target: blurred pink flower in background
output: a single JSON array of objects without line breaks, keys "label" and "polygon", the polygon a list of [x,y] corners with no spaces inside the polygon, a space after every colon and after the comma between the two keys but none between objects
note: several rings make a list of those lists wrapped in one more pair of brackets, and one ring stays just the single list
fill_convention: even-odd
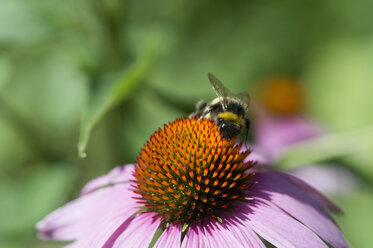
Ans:
[{"label": "blurred pink flower in background", "polygon": [[[306,95],[301,83],[294,78],[286,76],[278,76],[268,78],[260,83],[256,101],[252,106],[254,117],[254,132],[255,150],[260,152],[272,165],[280,159],[286,149],[300,143],[326,134],[328,132],[317,121],[306,115],[305,110]],[[356,187],[357,181],[354,175],[348,170],[338,165],[320,164],[315,164],[311,165],[301,165],[291,173],[300,178],[319,190],[328,194],[343,194],[351,190]]]},{"label": "blurred pink flower in background", "polygon": [[327,243],[337,248],[349,247],[327,210],[340,211],[339,208],[317,191],[300,180],[290,175],[270,170],[260,172],[261,166],[253,163],[251,154],[233,141],[221,139],[217,126],[209,120],[200,120],[180,119],[158,130],[142,150],[136,164],[115,168],[108,174],[94,179],[83,188],[79,198],[54,211],[37,224],[40,238],[57,240],[74,241],[66,247],[148,247],[157,231],[163,231],[155,242],[154,247],[225,247],[266,247],[262,240],[266,240],[277,247],[328,247]]}]

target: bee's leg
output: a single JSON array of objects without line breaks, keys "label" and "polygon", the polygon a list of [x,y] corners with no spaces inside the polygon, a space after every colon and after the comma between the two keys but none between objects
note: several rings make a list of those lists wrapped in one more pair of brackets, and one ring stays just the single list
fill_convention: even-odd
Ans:
[{"label": "bee's leg", "polygon": [[204,100],[199,100],[201,101],[197,102],[196,107],[196,111],[190,114],[189,117],[190,118],[191,118],[202,115],[204,110],[208,104],[209,103]]},{"label": "bee's leg", "polygon": [[215,110],[219,107],[219,104],[215,104],[213,105],[207,106],[204,108],[208,110],[206,110],[201,114],[200,119],[204,118],[210,113]]},{"label": "bee's leg", "polygon": [[245,132],[245,136],[244,143],[245,141],[245,146],[248,150],[247,144],[249,143],[247,141],[249,132],[250,124],[250,120],[246,118],[245,119],[245,130],[246,128]]},{"label": "bee's leg", "polygon": [[245,119],[245,127],[247,131],[250,129],[250,120],[246,118]]}]

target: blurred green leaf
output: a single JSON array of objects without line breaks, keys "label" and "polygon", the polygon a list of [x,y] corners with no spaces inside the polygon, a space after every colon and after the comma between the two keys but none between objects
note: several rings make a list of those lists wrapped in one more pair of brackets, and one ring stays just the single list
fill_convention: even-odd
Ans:
[{"label": "blurred green leaf", "polygon": [[23,43],[32,42],[41,38],[47,33],[48,29],[48,23],[43,22],[32,10],[28,4],[25,4],[25,1],[9,0],[2,0],[0,3],[0,43],[10,44],[15,43]]},{"label": "blurred green leaf", "polygon": [[373,71],[371,67],[373,63],[373,38],[368,36],[368,38],[360,39],[338,40],[324,46],[306,69],[304,80],[309,83],[309,91],[311,94],[311,101],[310,105],[312,113],[325,124],[335,130],[339,131],[362,127],[373,123],[373,115],[370,106],[373,106],[373,98],[371,95],[373,91]]},{"label": "blurred green leaf", "polygon": [[0,224],[0,237],[4,240],[19,240],[32,238],[36,233],[34,226],[37,222],[52,210],[64,202],[71,191],[72,183],[75,179],[76,171],[71,169],[72,167],[67,164],[62,163],[48,164],[49,168],[44,165],[33,165],[32,168],[24,170],[16,179],[2,176],[0,183],[0,196],[2,200],[0,206],[0,219],[2,220]]},{"label": "blurred green leaf", "polygon": [[0,143],[0,177],[3,176],[3,172],[9,171],[17,165],[24,162],[28,160],[33,156],[32,151],[27,145],[24,141],[24,137],[19,133],[17,128],[12,124],[3,120],[7,118],[1,112],[1,107],[0,110],[0,138],[1,136]]},{"label": "blurred green leaf", "polygon": [[[81,111],[82,99],[85,92],[84,84],[88,78],[77,68],[77,57],[75,43],[67,42],[52,46],[47,46],[42,49],[21,58],[16,56],[12,57],[12,75],[9,83],[4,86],[0,92],[0,99],[1,103],[0,110],[3,117],[1,121],[11,125],[14,130],[26,146],[34,152],[35,159],[39,156],[46,158],[59,156],[67,150],[76,140],[76,129],[79,119],[79,115]],[[25,158],[20,148],[18,158]],[[8,166],[16,166],[15,161]],[[5,145],[0,139],[0,145]]]},{"label": "blurred green leaf", "polygon": [[[214,95],[208,82],[207,73],[212,71],[233,92],[249,90],[251,84],[271,74],[281,73],[296,74],[303,63],[304,59],[307,55],[308,47],[316,45],[330,34],[323,23],[324,19],[323,6],[318,1],[308,2],[260,2],[246,1],[242,2],[230,1],[217,1],[213,2],[205,1],[193,5],[188,3],[176,12],[185,22],[171,29],[174,38],[169,46],[164,60],[157,65],[157,69],[151,77],[154,83],[159,89],[186,101],[195,102],[199,99],[204,98],[211,99]],[[310,11],[304,11],[305,7]],[[313,16],[317,11],[317,17]],[[175,17],[176,21],[181,21]],[[317,30],[313,27],[317,25]]]},{"label": "blurred green leaf", "polygon": [[107,112],[121,102],[128,98],[136,88],[144,79],[154,59],[156,45],[153,39],[142,48],[136,60],[128,69],[125,74],[111,84],[105,84],[95,96],[91,96],[91,101],[83,117],[80,131],[80,135],[78,147],[78,152],[81,157],[85,157],[87,153],[85,153],[91,132],[94,127]]},{"label": "blurred green leaf", "polygon": [[9,81],[9,79],[11,75],[12,71],[13,68],[12,68],[10,60],[7,57],[3,56],[0,55],[0,91]]},{"label": "blurred green leaf", "polygon": [[152,134],[159,128],[163,127],[163,125],[175,120],[177,118],[183,117],[183,113],[174,106],[166,102],[152,90],[148,88],[145,88],[137,92],[136,98],[131,101],[131,106],[126,113],[126,117],[123,121],[122,132],[123,134],[124,146],[126,150],[127,162],[134,162],[140,150]]},{"label": "blurred green leaf", "polygon": [[[284,150],[284,154],[278,163],[278,167],[285,169],[293,169],[297,167],[318,162],[336,158],[348,158],[352,156],[360,156],[363,154],[367,153],[371,154],[373,146],[373,126],[369,127],[341,133],[327,134],[314,139],[305,141],[289,147]],[[369,175],[373,180],[373,172],[371,164],[355,164],[354,167],[357,172],[362,174]]]},{"label": "blurred green leaf", "polygon": [[345,215],[336,216],[338,222],[344,234],[351,245],[351,247],[368,248],[372,247],[373,239],[371,226],[372,224],[373,194],[373,188],[363,187],[354,193],[339,199],[337,201],[342,208],[345,213]]}]

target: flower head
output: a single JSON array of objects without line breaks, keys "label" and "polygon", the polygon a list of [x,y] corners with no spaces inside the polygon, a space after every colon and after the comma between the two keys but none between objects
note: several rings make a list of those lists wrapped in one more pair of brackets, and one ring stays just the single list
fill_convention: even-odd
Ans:
[{"label": "flower head", "polygon": [[[153,239],[154,247],[265,247],[263,239],[278,247],[327,247],[327,243],[335,247],[349,247],[329,214],[327,209],[338,210],[336,206],[319,193],[301,181],[289,175],[272,171],[254,173],[253,164],[250,159],[250,152],[245,150],[233,140],[222,139],[215,123],[209,120],[180,119],[155,132],[142,150],[136,164],[115,168],[108,174],[93,180],[84,187],[80,197],[50,214],[37,225],[41,238],[60,240],[74,240],[68,247],[148,247]],[[160,235],[155,237],[156,230]]]},{"label": "flower head", "polygon": [[146,207],[147,211],[157,213],[157,217],[161,218],[164,223],[178,223],[189,224],[194,221],[202,222],[203,218],[210,217],[217,218],[222,210],[231,208],[233,202],[247,198],[247,192],[252,184],[251,179],[254,175],[247,172],[253,165],[252,161],[243,162],[250,152],[248,150],[240,154],[241,144],[236,144],[235,139],[222,139],[217,126],[210,120],[199,120],[195,119],[180,119],[155,132],[140,154],[135,171],[135,192],[139,194],[139,202]]}]

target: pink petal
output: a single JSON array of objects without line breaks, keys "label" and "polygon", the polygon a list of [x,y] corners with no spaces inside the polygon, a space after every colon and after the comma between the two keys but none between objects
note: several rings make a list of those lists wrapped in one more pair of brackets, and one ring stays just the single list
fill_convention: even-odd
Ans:
[{"label": "pink petal", "polygon": [[[266,165],[271,161],[262,154],[266,154],[265,153],[260,151],[261,150],[257,150],[257,147],[251,147],[248,149],[252,151],[251,152],[244,160],[245,163],[251,161],[255,162],[258,164],[262,165]],[[242,148],[240,152],[243,152],[247,150],[246,148]]]},{"label": "pink petal", "polygon": [[223,219],[223,222],[227,228],[227,229],[231,231],[235,237],[239,240],[241,244],[244,244],[244,247],[251,248],[264,248],[266,247],[263,243],[258,236],[252,229],[247,227],[240,218],[237,218],[236,214],[235,214],[231,216]]},{"label": "pink petal", "polygon": [[132,173],[134,169],[134,165],[130,164],[128,164],[128,165],[115,167],[114,169],[113,169],[107,174],[96,178],[87,183],[82,189],[80,194],[83,195],[93,191],[99,188],[116,184],[121,183],[128,183],[132,178]]},{"label": "pink petal", "polygon": [[[181,248],[198,248],[202,246],[202,244],[200,244],[199,237],[200,236],[204,236],[203,232],[200,226],[198,225],[191,225],[188,230],[186,234],[182,243]],[[205,244],[204,247],[208,248],[207,244]]]},{"label": "pink petal", "polygon": [[298,178],[295,177],[285,173],[281,173],[279,172],[277,173],[284,177],[290,182],[307,193],[310,196],[327,208],[337,213],[342,213],[342,211],[339,207],[318,191]]},{"label": "pink petal", "polygon": [[37,224],[37,228],[40,232],[40,237],[47,239],[64,240],[78,240],[72,244],[78,247],[89,247],[93,244],[103,244],[116,228],[122,224],[126,219],[137,211],[137,204],[133,198],[134,194],[129,188],[129,184],[122,184],[104,188],[83,196],[54,211]]},{"label": "pink petal", "polygon": [[110,246],[108,242],[104,248],[109,247],[129,247],[133,248],[148,247],[150,243],[153,238],[156,231],[160,224],[160,219],[154,219],[155,214],[151,213],[141,213],[133,217],[132,221],[127,225],[119,229],[120,237],[114,237],[115,242],[113,246]]},{"label": "pink petal", "polygon": [[344,195],[350,193],[357,188],[357,178],[350,171],[343,167],[336,165],[321,164],[315,165],[303,166],[291,172],[291,174],[307,183],[316,189],[328,195]]},{"label": "pink petal", "polygon": [[256,131],[254,134],[256,142],[265,152],[269,156],[273,159],[276,159],[281,152],[283,148],[292,144],[315,137],[322,134],[324,131],[320,126],[311,120],[301,116],[281,116],[266,114],[262,114],[258,120],[256,127]]},{"label": "pink petal", "polygon": [[348,247],[348,246],[341,233],[326,210],[321,205],[321,204],[290,182],[280,174],[273,172],[267,172],[258,176],[258,183],[254,193],[256,199],[262,198],[268,199],[268,205],[274,204],[285,211],[304,224],[323,239],[334,247],[338,248],[341,247]]},{"label": "pink petal", "polygon": [[316,247],[320,248],[323,247],[327,248],[327,246],[319,237],[306,227],[288,215],[278,208],[271,207],[268,201],[260,199],[261,200],[254,200],[247,203],[240,208],[242,215],[247,219],[243,222],[255,232],[263,238],[277,247],[292,248],[303,248]]},{"label": "pink petal", "polygon": [[180,247],[181,239],[181,226],[180,224],[176,225],[171,224],[162,234],[154,246],[154,248],[165,248],[163,247],[172,248],[178,248]]},{"label": "pink petal", "polygon": [[241,237],[237,238],[229,228],[229,227],[225,226],[214,220],[212,220],[203,224],[203,230],[200,225],[192,224],[187,232],[182,244],[182,247],[198,247],[225,248],[248,247],[248,244],[245,242],[242,243],[243,239],[239,240]]},{"label": "pink petal", "polygon": [[131,219],[130,216],[134,214],[137,209],[135,208],[131,208],[132,211],[120,212],[112,212],[105,217],[99,218],[100,222],[96,226],[92,226],[90,230],[74,242],[72,247],[76,248],[85,247],[89,248],[100,247],[108,247],[104,245],[109,241],[112,242],[113,238],[113,234],[117,234],[117,230],[124,227],[123,223],[129,223]]}]

